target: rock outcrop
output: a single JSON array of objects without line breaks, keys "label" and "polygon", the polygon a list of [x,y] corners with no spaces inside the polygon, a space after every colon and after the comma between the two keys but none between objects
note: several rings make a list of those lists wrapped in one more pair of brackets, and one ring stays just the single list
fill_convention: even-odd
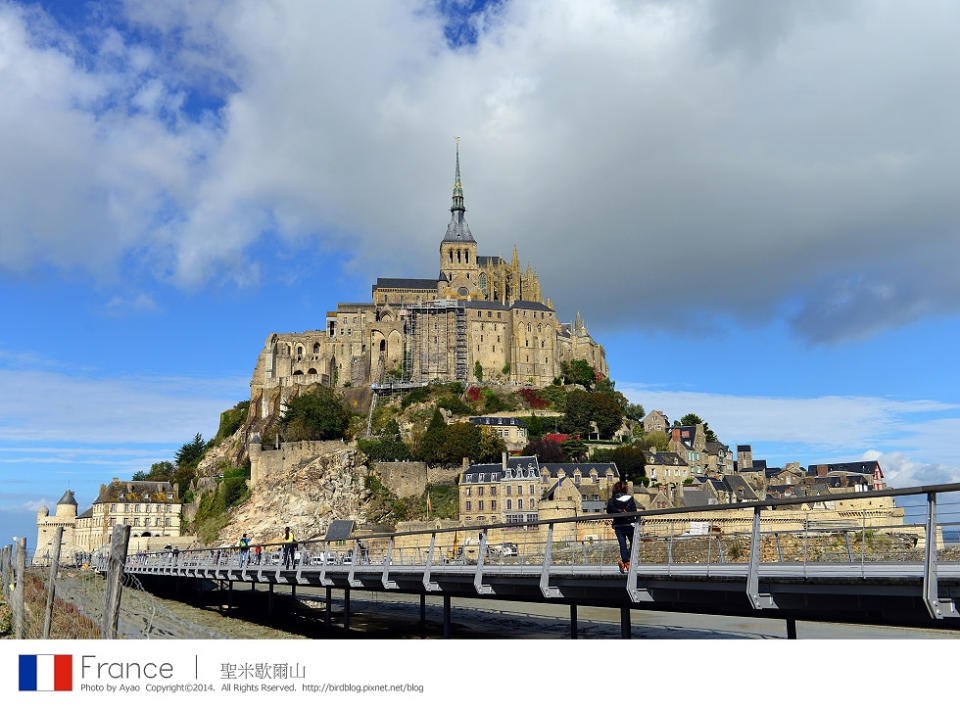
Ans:
[{"label": "rock outcrop", "polygon": [[270,470],[253,490],[250,498],[233,511],[231,521],[221,532],[217,540],[222,544],[232,544],[245,532],[254,540],[263,542],[279,540],[285,526],[290,526],[298,540],[319,536],[334,519],[352,519],[362,524],[367,521],[367,508],[372,494],[364,485],[369,470],[362,462],[363,458],[351,444],[344,444],[337,449],[320,454],[308,462],[289,469]]}]

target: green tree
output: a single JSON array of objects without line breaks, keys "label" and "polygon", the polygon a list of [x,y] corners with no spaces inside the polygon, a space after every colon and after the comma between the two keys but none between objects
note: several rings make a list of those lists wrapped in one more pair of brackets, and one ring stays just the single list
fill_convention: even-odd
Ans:
[{"label": "green tree", "polygon": [[539,439],[529,442],[523,450],[523,455],[535,455],[540,463],[559,463],[566,462],[568,458],[560,443],[554,440]]},{"label": "green tree", "polygon": [[572,462],[584,462],[588,450],[587,446],[581,439],[573,437],[566,440],[561,443],[561,447],[566,457],[567,461]]},{"label": "green tree", "polygon": [[132,481],[145,481],[148,479],[148,475],[142,470],[140,470],[132,476]]},{"label": "green tree", "polygon": [[669,438],[664,431],[652,431],[642,436],[642,446],[644,450],[649,450],[652,446],[659,452],[667,452],[669,449]]},{"label": "green tree", "polygon": [[479,447],[475,454],[470,460],[480,463],[488,463],[500,461],[502,452],[506,451],[506,445],[502,438],[489,429],[480,427],[480,432]]},{"label": "green tree", "polygon": [[483,367],[480,362],[476,362],[474,369],[474,376],[477,382],[483,382]]},{"label": "green tree", "polygon": [[380,439],[386,441],[399,441],[401,437],[399,425],[396,419],[391,419],[385,424]]},{"label": "green tree", "polygon": [[431,464],[438,464],[443,460],[447,426],[438,408],[435,408],[433,415],[420,441],[419,448],[417,452],[419,459]]},{"label": "green tree", "polygon": [[594,369],[586,360],[578,359],[579,360],[564,361],[560,363],[562,377],[565,383],[570,384],[579,384],[589,389],[596,384],[596,375]]},{"label": "green tree", "polygon": [[646,459],[642,449],[638,446],[618,446],[612,450],[597,450],[591,457],[591,462],[614,462],[622,478],[636,481],[644,476]]},{"label": "green tree", "polygon": [[287,409],[281,420],[284,438],[289,441],[304,440],[330,440],[344,437],[351,418],[334,390],[327,387],[320,387],[315,390],[298,395],[287,402]]},{"label": "green tree", "polygon": [[688,413],[681,418],[678,422],[674,421],[674,425],[691,426],[695,426],[698,424],[703,424],[705,437],[708,442],[713,442],[717,440],[715,433],[710,428],[708,423],[695,413]]},{"label": "green tree", "polygon": [[593,407],[590,393],[577,390],[568,392],[564,407],[564,415],[560,423],[560,427],[563,432],[573,435],[579,435],[587,438],[591,432],[592,411]]},{"label": "green tree", "polygon": [[198,431],[192,441],[185,443],[178,451],[175,457],[176,464],[179,468],[190,467],[195,467],[202,457],[204,452],[205,444],[202,436]]},{"label": "green tree", "polygon": [[603,391],[590,393],[590,418],[596,423],[599,435],[603,439],[610,439],[621,426],[623,417],[621,404],[613,394]]},{"label": "green tree", "polygon": [[624,408],[624,416],[630,420],[637,422],[641,422],[646,414],[643,406],[639,404],[628,403]]}]

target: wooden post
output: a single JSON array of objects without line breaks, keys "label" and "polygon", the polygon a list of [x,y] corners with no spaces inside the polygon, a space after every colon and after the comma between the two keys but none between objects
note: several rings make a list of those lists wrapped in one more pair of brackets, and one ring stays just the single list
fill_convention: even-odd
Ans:
[{"label": "wooden post", "polygon": [[26,538],[19,538],[16,542],[14,568],[16,585],[14,591],[12,608],[14,617],[15,639],[23,639],[25,630],[25,603],[24,599],[26,542]]},{"label": "wooden post", "polygon": [[58,525],[54,532],[53,546],[47,592],[47,597],[43,628],[42,634],[42,638],[48,639],[50,635],[55,598],[55,590],[60,558],[63,528]]},{"label": "wooden post", "polygon": [[115,639],[117,635],[122,588],[122,576],[125,565],[131,529],[129,525],[115,525],[111,538],[111,547],[106,572],[106,583],[103,618],[101,626],[101,639]]},{"label": "wooden post", "polygon": [[576,604],[570,604],[570,639],[578,639],[578,608]]},{"label": "wooden post", "polygon": [[621,607],[621,639],[630,639],[632,635],[631,616],[629,607]]},{"label": "wooden post", "polygon": [[325,611],[325,625],[328,631],[332,623],[332,587],[328,586],[326,588]]},{"label": "wooden post", "polygon": [[0,593],[4,599],[10,600],[11,566],[11,557],[12,545],[5,545],[0,553],[0,564],[2,564],[2,572],[0,572],[0,582],[2,582],[2,590]]},{"label": "wooden post", "polygon": [[343,609],[344,625],[344,630],[349,631],[350,613],[350,589],[346,588],[343,593],[344,605]]}]

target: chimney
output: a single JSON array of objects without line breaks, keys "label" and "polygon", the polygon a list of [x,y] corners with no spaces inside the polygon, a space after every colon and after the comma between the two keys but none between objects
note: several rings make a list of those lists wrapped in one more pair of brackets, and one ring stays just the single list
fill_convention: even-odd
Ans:
[{"label": "chimney", "polygon": [[672,428],[671,431],[671,436],[673,441],[680,442],[681,432],[678,428]]},{"label": "chimney", "polygon": [[508,454],[505,450],[502,453],[502,461],[501,459],[503,469],[506,470],[507,466],[508,458]]}]

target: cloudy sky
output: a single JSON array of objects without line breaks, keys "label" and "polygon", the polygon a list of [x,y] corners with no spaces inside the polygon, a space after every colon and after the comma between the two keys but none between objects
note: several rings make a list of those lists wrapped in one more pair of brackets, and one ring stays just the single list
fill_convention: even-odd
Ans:
[{"label": "cloudy sky", "polygon": [[747,442],[772,464],[879,457],[893,485],[960,480],[960,389],[954,369],[960,329],[960,203],[955,196],[955,166],[960,160],[958,4],[933,0],[918,6],[878,1],[545,0],[374,2],[0,2],[0,388],[0,514],[28,525],[40,500],[56,500],[69,483],[87,505],[101,482],[167,458],[197,431],[212,436],[219,411],[248,396],[249,374],[268,333],[316,328],[336,302],[365,299],[376,276],[433,277],[448,216],[455,136],[460,136],[467,215],[482,254],[519,254],[534,265],[564,321],[579,311],[608,354],[613,377],[632,399],[675,418],[694,410],[731,446]]}]

